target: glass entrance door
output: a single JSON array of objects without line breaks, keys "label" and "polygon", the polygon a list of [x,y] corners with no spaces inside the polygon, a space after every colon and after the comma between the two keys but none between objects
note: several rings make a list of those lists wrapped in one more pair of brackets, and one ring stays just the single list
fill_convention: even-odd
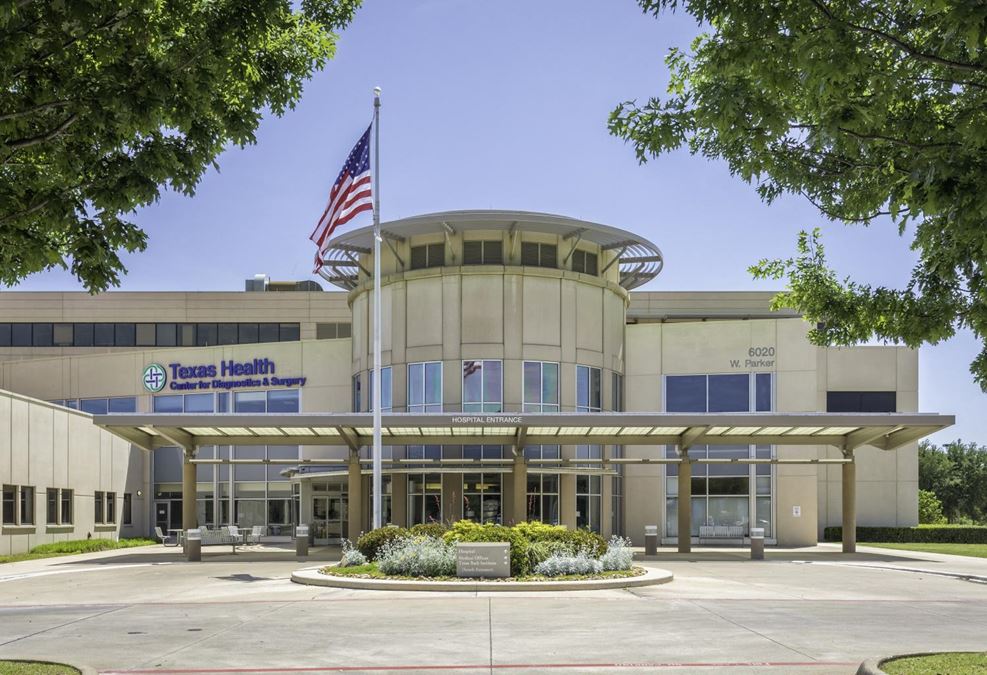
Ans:
[{"label": "glass entrance door", "polygon": [[313,518],[312,526],[315,545],[334,545],[347,536],[347,522],[348,518],[346,498],[341,496],[313,496],[312,508]]},{"label": "glass entrance door", "polygon": [[155,501],[155,526],[160,527],[165,534],[170,529],[180,529],[182,526],[182,503],[177,500]]}]

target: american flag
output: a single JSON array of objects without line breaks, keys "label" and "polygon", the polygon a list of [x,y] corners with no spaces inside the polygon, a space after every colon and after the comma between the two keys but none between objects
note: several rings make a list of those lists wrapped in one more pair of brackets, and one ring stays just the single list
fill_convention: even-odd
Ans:
[{"label": "american flag", "polygon": [[317,267],[321,265],[325,245],[336,228],[347,223],[360,213],[373,210],[372,183],[370,165],[370,146],[371,124],[350,153],[330,191],[327,205],[310,238],[318,247],[315,260]]}]

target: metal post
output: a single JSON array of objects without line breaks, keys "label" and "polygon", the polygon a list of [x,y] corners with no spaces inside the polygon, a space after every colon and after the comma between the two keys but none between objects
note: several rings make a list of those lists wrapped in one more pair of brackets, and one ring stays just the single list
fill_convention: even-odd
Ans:
[{"label": "metal post", "polygon": [[[843,553],[856,553],[856,516],[855,497],[856,490],[855,463],[851,461],[842,465],[842,547]],[[852,451],[847,458],[853,460]]]},{"label": "metal post", "polygon": [[691,464],[686,450],[681,453],[682,462],[678,464],[678,511],[677,515],[678,533],[677,540],[679,553],[691,553]]},{"label": "metal post", "polygon": [[372,395],[373,425],[372,473],[372,528],[376,529],[382,527],[382,480],[381,393],[382,386],[381,371],[381,268],[380,255],[381,251],[379,173],[379,141],[380,87],[375,87],[374,92],[374,153],[373,188],[374,206],[373,210],[374,238],[373,254],[374,258],[373,323],[373,378]]},{"label": "metal post", "polygon": [[[197,494],[197,466],[189,461],[194,458],[194,452],[185,449],[183,453],[184,460],[182,474],[182,528],[185,534],[190,530],[197,527],[197,504],[196,500]],[[183,537],[183,544],[187,538]]]}]

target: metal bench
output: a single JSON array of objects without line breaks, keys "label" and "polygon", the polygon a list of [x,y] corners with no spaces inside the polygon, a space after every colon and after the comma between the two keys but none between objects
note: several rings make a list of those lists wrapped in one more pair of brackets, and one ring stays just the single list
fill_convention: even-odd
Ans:
[{"label": "metal bench", "polygon": [[699,541],[700,545],[707,543],[723,543],[727,541],[732,540],[742,544],[745,537],[745,527],[733,525],[704,525],[699,527]]},{"label": "metal bench", "polygon": [[242,544],[244,539],[235,526],[225,526],[215,530],[211,529],[203,528],[201,532],[201,546],[231,545],[232,552],[236,554],[236,546]]}]

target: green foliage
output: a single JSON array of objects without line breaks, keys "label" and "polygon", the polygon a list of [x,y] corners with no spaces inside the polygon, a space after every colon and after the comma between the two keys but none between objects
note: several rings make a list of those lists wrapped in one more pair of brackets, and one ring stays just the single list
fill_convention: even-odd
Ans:
[{"label": "green foliage", "polygon": [[919,509],[919,523],[924,524],[937,525],[946,524],[947,520],[943,513],[942,504],[933,492],[920,489],[918,493]]},{"label": "green foliage", "polygon": [[987,672],[987,653],[981,652],[947,652],[938,654],[910,656],[895,658],[880,662],[880,671],[892,675],[940,675],[946,673],[960,674],[965,673],[970,674]]},{"label": "green foliage", "polygon": [[566,555],[574,553],[571,548],[565,541],[558,540],[552,541],[535,541],[529,544],[528,551],[528,563],[529,569],[534,570],[541,563],[553,556],[560,555]]},{"label": "green foliage", "polygon": [[510,542],[511,576],[521,576],[530,572],[528,553],[529,541],[516,526],[510,527],[490,523],[484,524],[478,524],[466,519],[457,521],[444,535],[444,540],[449,543],[462,542]]},{"label": "green foliage", "polygon": [[356,547],[359,552],[365,556],[367,560],[374,561],[377,559],[378,553],[381,547],[386,543],[394,540],[411,536],[408,529],[392,525],[388,525],[363,534],[359,537],[356,543]]},{"label": "green foliage", "polygon": [[71,666],[49,662],[39,661],[15,660],[0,660],[0,675],[79,675],[79,670]]},{"label": "green foliage", "polygon": [[228,145],[252,144],[264,110],[280,116],[298,102],[303,84],[334,55],[337,31],[349,23],[360,0],[169,0],[66,0],[57,2],[0,2],[0,283],[13,284],[32,273],[58,266],[68,268],[93,293],[117,284],[124,269],[118,253],[144,250],[147,234],[125,218],[128,213],[157,200],[163,187],[192,196],[202,175]]},{"label": "green foliage", "polygon": [[413,535],[428,536],[438,538],[442,538],[448,528],[440,523],[420,523],[410,527],[410,533]]},{"label": "green foliage", "polygon": [[[862,542],[903,543],[944,543],[967,544],[987,544],[987,527],[975,526],[940,526],[900,527],[858,527],[856,529],[857,541]],[[824,540],[834,542],[842,541],[842,527],[826,527],[824,531]]]},{"label": "green foliage", "polygon": [[519,532],[530,542],[560,542],[566,545],[569,551],[573,552],[584,549],[598,557],[607,551],[607,541],[601,536],[587,529],[578,529],[572,530],[562,525],[551,525],[542,523],[538,521],[528,521],[515,524],[512,528]]},{"label": "green foliage", "polygon": [[[686,51],[672,49],[665,60],[671,73],[666,97],[624,102],[610,114],[609,131],[631,143],[640,162],[686,146],[694,154],[725,161],[733,174],[752,184],[768,204],[784,194],[803,195],[829,220],[850,223],[889,222],[909,236],[919,259],[905,288],[876,287],[839,279],[827,266],[818,233],[800,235],[798,255],[788,260],[763,260],[751,268],[756,278],[788,278],[788,289],[775,299],[775,305],[794,308],[821,326],[809,334],[815,344],[853,344],[872,338],[899,341],[913,347],[946,339],[964,326],[987,343],[987,164],[987,5],[980,0],[891,0],[874,4],[839,0],[736,2],[732,0],[638,0],[643,9],[657,17],[680,6],[707,30]],[[985,345],[970,367],[976,380],[987,391],[987,349]]]},{"label": "green foliage", "polygon": [[919,448],[919,488],[935,494],[942,506],[943,513],[951,523],[987,523],[987,447],[956,440],[940,448],[928,442],[921,442]]}]

